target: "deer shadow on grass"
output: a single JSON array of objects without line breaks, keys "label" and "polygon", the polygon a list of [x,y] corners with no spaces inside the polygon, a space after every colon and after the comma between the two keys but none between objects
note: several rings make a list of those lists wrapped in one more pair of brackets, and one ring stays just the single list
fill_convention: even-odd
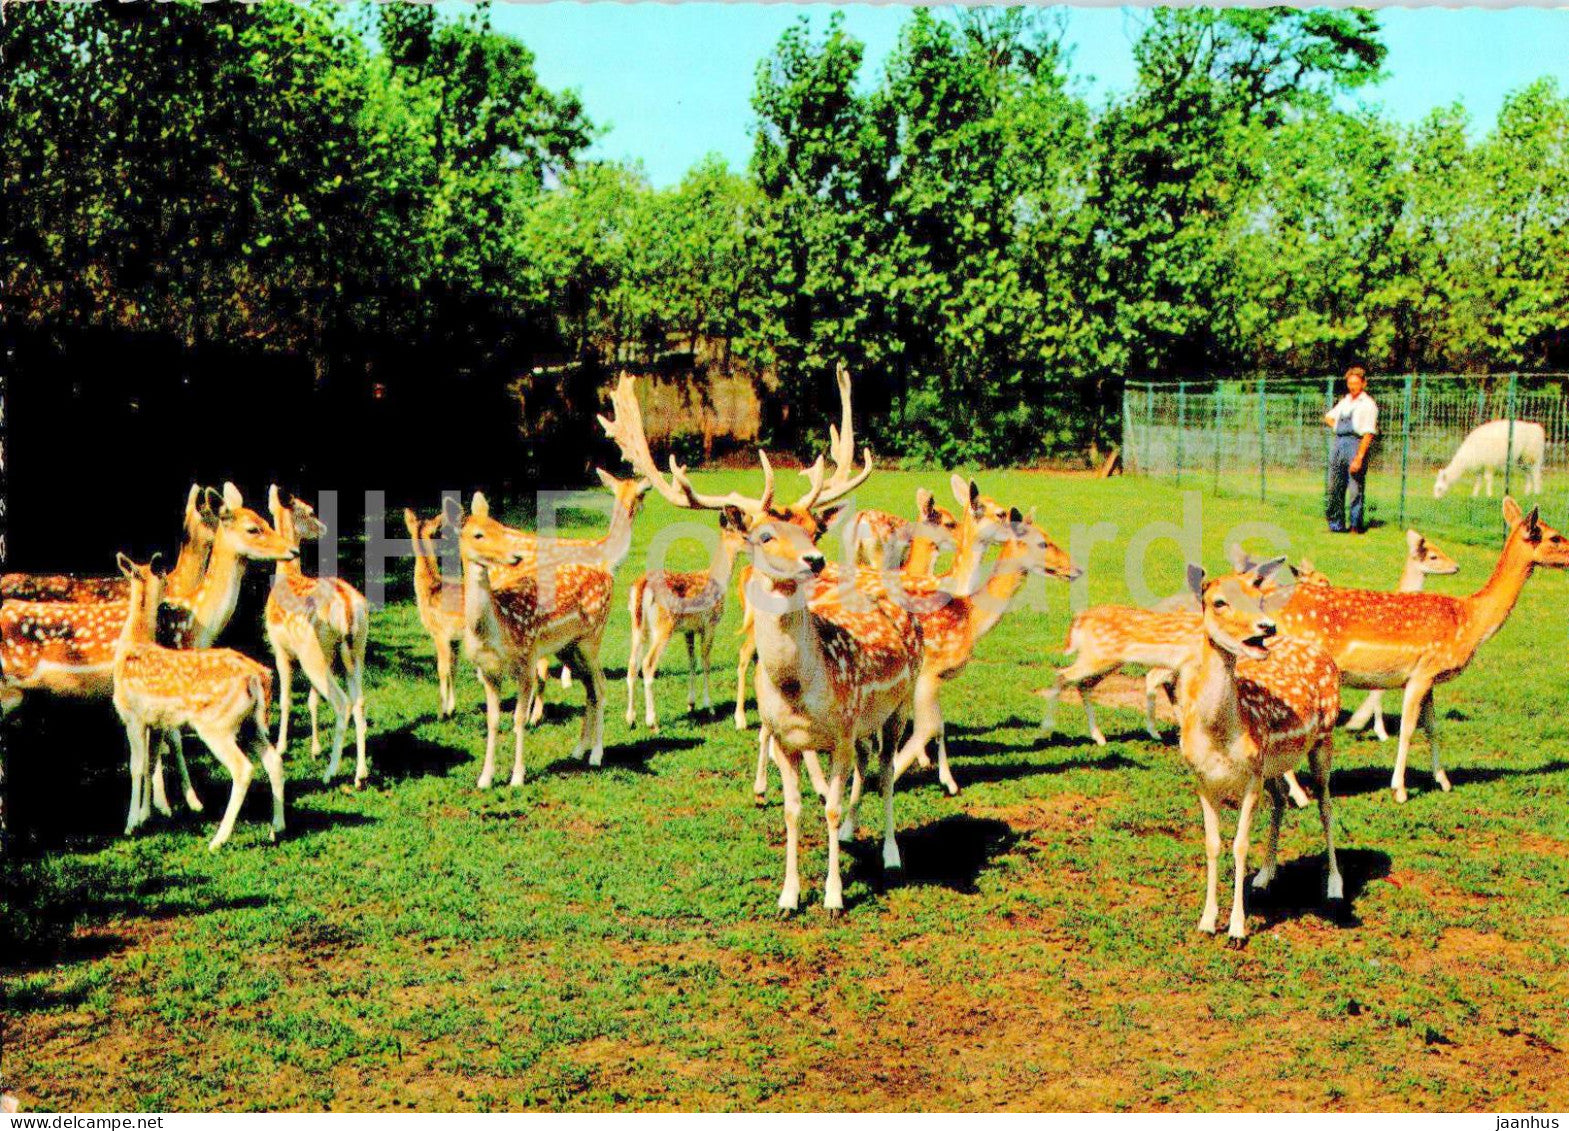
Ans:
[{"label": "deer shadow on grass", "polygon": [[1344,899],[1332,903],[1326,900],[1326,866],[1323,852],[1281,862],[1269,887],[1263,891],[1253,890],[1250,879],[1246,894],[1247,909],[1261,916],[1268,927],[1298,919],[1312,917],[1342,928],[1354,928],[1362,925],[1354,906],[1370,882],[1388,877],[1391,870],[1391,857],[1380,851],[1357,849],[1339,849],[1336,855],[1343,879]]},{"label": "deer shadow on grass", "polygon": [[979,877],[998,858],[1010,852],[1020,837],[1006,822],[993,818],[979,818],[964,814],[953,814],[919,827],[902,830],[897,835],[904,868],[889,872],[882,865],[881,837],[863,833],[842,848],[853,863],[855,874],[866,879],[875,895],[894,887],[939,886],[963,895],[977,895]]},{"label": "deer shadow on grass", "polygon": [[[1533,766],[1474,766],[1446,764],[1445,769],[1456,792],[1461,791],[1469,784],[1479,784],[1522,777],[1532,777],[1569,771],[1569,760],[1560,758],[1544,764]],[[1390,754],[1387,764],[1335,769],[1332,774],[1331,791],[1334,797],[1349,797],[1381,793],[1389,790],[1395,755],[1391,739]],[[1406,782],[1414,799],[1418,793],[1441,792],[1431,774],[1431,761],[1425,747],[1412,751],[1408,763]]]},{"label": "deer shadow on grass", "polygon": [[[421,737],[417,732],[421,727],[437,720],[432,716],[425,716],[395,730],[378,732],[367,736],[367,750],[372,785],[379,779],[392,782],[429,777],[448,777],[458,767],[472,760],[468,751]],[[346,743],[343,761],[352,774],[352,744]]]},{"label": "deer shadow on grass", "polygon": [[544,768],[549,772],[593,774],[607,770],[626,770],[641,774],[652,774],[651,759],[657,755],[693,749],[703,745],[701,738],[669,736],[661,734],[649,735],[645,733],[641,736],[634,736],[625,742],[606,745],[602,765],[598,767],[590,766],[585,758],[558,757]]}]

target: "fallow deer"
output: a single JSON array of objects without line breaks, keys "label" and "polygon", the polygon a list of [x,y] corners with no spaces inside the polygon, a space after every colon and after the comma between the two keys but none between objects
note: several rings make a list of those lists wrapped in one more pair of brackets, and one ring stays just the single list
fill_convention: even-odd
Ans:
[{"label": "fallow deer", "polygon": [[[105,601],[88,603],[7,601],[0,603],[0,696],[10,707],[32,694],[52,698],[109,700],[113,692],[113,654],[128,614],[128,601]],[[246,561],[277,561],[297,554],[256,512],[245,506],[238,489],[226,482],[218,509],[208,567],[195,591],[186,599],[164,599],[157,610],[159,641],[177,648],[209,648],[233,615]],[[201,804],[185,775],[183,759],[179,760],[188,806],[200,812]],[[160,811],[169,812],[157,786],[142,796],[159,802]],[[162,747],[153,770],[154,784],[161,778]]]},{"label": "fallow deer", "polygon": [[1541,521],[1536,507],[1526,516],[1512,498],[1505,498],[1502,511],[1509,531],[1493,574],[1479,591],[1463,598],[1431,593],[1386,593],[1330,587],[1300,586],[1278,619],[1282,633],[1318,644],[1332,654],[1347,686],[1375,689],[1404,688],[1399,743],[1391,786],[1396,802],[1406,801],[1405,772],[1412,737],[1419,722],[1426,731],[1432,751],[1434,779],[1446,793],[1452,786],[1440,764],[1433,688],[1463,673],[1482,643],[1491,638],[1511,612],[1527,579],[1537,567],[1569,568],[1569,540]]},{"label": "fallow deer", "polygon": [[[130,592],[124,577],[91,577],[8,573],[0,577],[0,599],[83,602],[125,600]],[[188,598],[198,585],[205,570],[211,547],[216,517],[205,501],[203,487],[193,484],[189,489],[184,515],[184,534],[175,566],[168,574],[167,591],[171,599]]]},{"label": "fallow deer", "polygon": [[888,569],[901,569],[912,574],[928,575],[933,572],[938,554],[942,552],[943,540],[931,537],[932,530],[943,532],[950,543],[958,533],[958,521],[952,512],[936,503],[934,495],[924,487],[916,491],[917,517],[914,521],[881,510],[859,510],[850,521],[847,534],[853,551],[851,559],[857,564]]},{"label": "fallow deer", "polygon": [[[1460,565],[1415,530],[1407,530],[1407,555],[1396,592],[1420,592],[1428,575],[1451,575],[1458,572]],[[1378,741],[1387,741],[1388,737],[1382,710],[1383,690],[1372,690],[1347,722],[1347,730],[1361,730],[1372,720]]]},{"label": "fallow deer", "polygon": [[[676,507],[698,510],[737,506],[747,518],[747,547],[752,559],[749,598],[758,656],[756,687],[762,728],[785,785],[786,878],[777,904],[784,915],[799,907],[799,768],[805,751],[822,751],[831,755],[824,790],[829,844],[824,904],[832,916],[843,911],[838,830],[844,813],[844,787],[855,765],[858,740],[881,739],[885,806],[891,818],[894,750],[908,713],[920,656],[920,630],[914,617],[887,594],[877,571],[825,573],[827,562],[806,530],[772,512],[772,472],[765,455],[759,454],[765,476],[763,492],[756,499],[736,493],[716,497],[696,491],[684,470],[672,458],[667,481],[650,454],[633,383],[624,378],[613,396],[613,417],[600,422],[630,465]],[[835,476],[825,484],[821,460],[812,469],[813,490],[803,504],[808,507],[830,489],[840,495],[865,479],[872,467],[870,452],[865,453],[863,471],[852,477],[853,446],[847,373],[840,367],[844,428],[834,434]],[[885,823],[884,864],[893,869],[901,864],[891,819]]]},{"label": "fallow deer", "polygon": [[464,567],[465,653],[475,666],[488,701],[486,756],[477,787],[488,788],[493,781],[500,712],[500,684],[513,680],[519,689],[514,718],[514,766],[510,784],[520,786],[524,778],[523,741],[525,714],[533,696],[538,660],[558,654],[584,683],[587,696],[583,726],[572,757],[588,755],[590,765],[599,766],[603,759],[604,678],[598,659],[614,583],[614,571],[630,550],[633,523],[649,485],[645,482],[622,481],[600,470],[598,475],[616,499],[608,534],[599,539],[545,539],[508,527],[491,517],[486,496],[477,493],[466,518],[449,498],[447,520],[460,530],[460,552]]},{"label": "fallow deer", "polygon": [[662,656],[671,639],[678,634],[685,638],[688,657],[688,712],[696,710],[696,673],[699,656],[702,662],[703,701],[705,713],[713,714],[710,686],[710,657],[715,634],[725,608],[725,598],[736,558],[745,545],[746,522],[741,510],[729,506],[722,511],[719,525],[720,537],[709,570],[693,572],[655,571],[637,576],[629,593],[631,636],[627,673],[627,725],[636,726],[635,687],[639,671],[643,677],[646,725],[652,730],[658,729],[653,687]]},{"label": "fallow deer", "polygon": [[[306,577],[297,559],[278,561],[263,618],[279,676],[279,725],[276,749],[281,757],[287,750],[293,668],[297,663],[309,682],[308,706],[313,758],[321,757],[318,715],[319,699],[325,696],[334,713],[333,749],[321,780],[329,784],[337,774],[351,714],[356,730],[355,787],[362,787],[367,777],[364,671],[369,629],[369,606],[362,593],[340,578]],[[276,485],[269,486],[268,505],[276,531],[297,550],[302,541],[319,539],[327,530],[310,505],[297,497],[285,504]],[[340,668],[344,676],[341,683],[336,673]]]},{"label": "fallow deer", "polygon": [[112,701],[126,730],[130,751],[131,800],[125,833],[131,834],[145,818],[144,783],[148,774],[149,733],[193,729],[232,777],[230,801],[208,849],[216,852],[229,838],[255,769],[235,739],[244,723],[254,723],[254,742],[270,782],[273,799],[272,839],[284,829],[284,784],[281,755],[267,743],[267,713],[271,692],[271,674],[260,664],[230,649],[170,649],[157,644],[155,635],[164,579],[150,567],[135,564],[121,554],[118,563],[129,581],[127,611],[112,653]]},{"label": "fallow deer", "polygon": [[1334,728],[1338,719],[1340,675],[1328,653],[1307,641],[1278,637],[1274,615],[1291,598],[1294,587],[1286,584],[1265,594],[1263,584],[1282,561],[1277,559],[1250,572],[1206,580],[1201,566],[1189,565],[1189,583],[1203,610],[1186,655],[1180,661],[1179,708],[1181,752],[1195,775],[1205,828],[1206,894],[1199,930],[1213,934],[1218,924],[1218,858],[1221,847],[1218,809],[1229,802],[1238,804],[1237,828],[1233,843],[1234,889],[1228,934],[1238,944],[1246,937],[1243,890],[1253,813],[1262,792],[1268,790],[1273,808],[1264,864],[1253,880],[1254,889],[1265,889],[1275,874],[1279,831],[1287,797],[1279,778],[1307,757],[1315,776],[1326,852],[1328,900],[1343,899],[1343,884],[1334,850],[1330,780]]}]

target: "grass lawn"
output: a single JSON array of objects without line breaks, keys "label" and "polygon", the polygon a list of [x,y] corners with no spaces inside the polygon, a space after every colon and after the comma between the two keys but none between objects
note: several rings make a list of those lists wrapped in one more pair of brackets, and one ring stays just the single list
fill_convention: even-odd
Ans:
[{"label": "grass lawn", "polygon": [[[301,733],[304,694],[296,695],[286,841],[266,844],[267,791],[257,783],[230,845],[214,857],[204,850],[228,783],[193,740],[188,747],[208,811],[123,839],[125,742],[102,710],[28,709],[10,729],[12,819],[23,835],[0,896],[0,1072],[29,1109],[485,1109],[1420,1108],[1560,1111],[1569,1100],[1569,713],[1564,713],[1563,609],[1569,578],[1542,572],[1529,583],[1511,621],[1437,697],[1453,794],[1435,792],[1419,739],[1403,808],[1386,790],[1395,745],[1344,735],[1336,746],[1337,833],[1351,910],[1341,921],[1321,911],[1321,841],[1313,809],[1287,816],[1276,890],[1252,903],[1246,949],[1195,932],[1204,886],[1200,808],[1175,746],[1151,743],[1132,709],[1107,712],[1108,748],[1090,746],[1076,702],[1064,702],[1057,736],[1038,737],[1039,699],[1070,617],[1070,587],[1037,579],[944,699],[959,797],[946,798],[929,770],[910,774],[896,802],[907,873],[885,884],[878,848],[880,806],[869,803],[846,869],[848,916],[830,923],[820,908],[824,847],[820,805],[803,817],[803,913],[776,922],[784,837],[775,776],[765,809],[751,802],[755,734],[731,726],[735,602],[716,649],[716,722],[685,716],[685,648],[669,649],[658,690],[665,727],[656,735],[624,726],[625,588],[656,530],[679,514],[653,496],[622,575],[604,657],[611,691],[604,768],[568,764],[583,695],[552,684],[546,724],[527,738],[528,784],[475,792],[484,728],[479,687],[464,667],[459,717],[437,722],[434,666],[402,573],[390,606],[374,615],[369,696],[372,782],[363,793],[321,786]],[[1118,534],[1094,546],[1084,598],[1094,604],[1126,598],[1125,547],[1145,524],[1182,515],[1182,496],[1163,483],[998,472],[980,477],[989,494],[1029,506],[1065,545],[1074,526],[1115,522]],[[1219,566],[1228,527],[1255,519],[1278,524],[1336,582],[1394,585],[1405,540],[1392,524],[1359,539],[1324,536],[1316,507],[1203,496],[1205,559]],[[947,494],[944,474],[878,473],[858,501],[908,513],[918,484]],[[1458,594],[1482,584],[1502,540],[1481,547],[1441,541],[1463,570],[1431,587]],[[1147,578],[1161,592],[1177,588],[1183,560],[1172,542],[1155,543]],[[753,487],[754,476],[712,474],[704,488]],[[235,628],[260,620],[259,606],[243,603]]]}]

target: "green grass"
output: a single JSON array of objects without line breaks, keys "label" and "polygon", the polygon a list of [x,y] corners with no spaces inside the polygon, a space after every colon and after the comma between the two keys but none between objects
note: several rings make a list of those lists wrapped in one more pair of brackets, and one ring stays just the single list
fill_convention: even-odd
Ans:
[{"label": "green grass", "polygon": [[[1453,794],[1434,792],[1419,742],[1404,808],[1387,795],[1394,746],[1343,735],[1337,747],[1337,825],[1352,914],[1338,921],[1320,910],[1321,850],[1313,812],[1287,817],[1277,892],[1251,906],[1249,947],[1237,953],[1196,932],[1204,876],[1198,804],[1175,747],[1149,742],[1132,710],[1106,712],[1109,748],[1089,746],[1077,704],[1064,703],[1058,736],[1038,738],[1039,699],[1069,619],[1069,586],[1037,580],[944,698],[960,798],[945,798],[929,773],[912,773],[896,801],[908,874],[886,884],[879,862],[880,807],[869,804],[846,870],[849,915],[833,923],[820,910],[824,839],[819,808],[804,821],[803,914],[787,923],[773,917],[783,860],[777,781],[763,810],[750,797],[756,734],[731,727],[735,607],[716,648],[718,721],[685,717],[684,648],[668,651],[658,690],[665,728],[656,736],[624,727],[625,583],[657,528],[680,516],[656,498],[641,519],[604,652],[611,690],[604,769],[568,764],[583,692],[551,686],[547,724],[527,737],[528,784],[474,791],[484,733],[478,686],[464,669],[459,718],[439,723],[431,650],[404,592],[373,620],[370,789],[322,788],[296,721],[290,757],[289,838],[267,845],[265,789],[256,786],[231,844],[214,857],[204,847],[227,786],[205,753],[193,760],[209,812],[123,839],[123,739],[105,724],[69,731],[57,712],[30,712],[11,736],[14,820],[41,828],[7,869],[0,1071],[29,1108],[461,1108],[1342,1108],[1551,1109],[1569,1099],[1560,1065],[1569,1036],[1569,723],[1563,711],[1562,575],[1538,574],[1506,627],[1438,698]],[[1097,521],[1119,527],[1091,553],[1088,601],[1124,598],[1124,548],[1146,523],[1180,517],[1181,497],[1161,483],[998,473],[981,477],[988,493],[1031,506],[1059,540]],[[1404,539],[1392,525],[1360,539],[1322,536],[1316,508],[1203,497],[1203,544],[1214,565],[1235,522],[1275,522],[1336,581],[1387,586],[1397,578]],[[941,486],[944,474],[878,474],[861,503],[908,511],[916,485]],[[1495,550],[1443,542],[1464,567],[1434,589],[1465,592],[1487,576]],[[1176,588],[1183,564],[1174,543],[1154,543],[1147,577],[1161,591]],[[705,484],[750,486],[753,478],[714,474]]]}]

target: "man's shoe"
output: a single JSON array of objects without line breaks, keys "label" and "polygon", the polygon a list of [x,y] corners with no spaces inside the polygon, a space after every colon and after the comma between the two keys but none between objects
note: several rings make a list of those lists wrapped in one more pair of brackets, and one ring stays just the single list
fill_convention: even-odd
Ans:
[{"label": "man's shoe", "polygon": [[1343,533],[1347,532],[1347,528],[1343,525],[1338,523],[1331,523],[1328,527],[1329,533]]}]

